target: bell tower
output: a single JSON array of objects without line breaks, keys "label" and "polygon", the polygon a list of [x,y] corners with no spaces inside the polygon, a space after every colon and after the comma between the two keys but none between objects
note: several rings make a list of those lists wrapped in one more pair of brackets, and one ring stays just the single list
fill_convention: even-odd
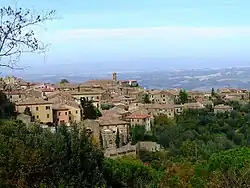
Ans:
[{"label": "bell tower", "polygon": [[117,73],[115,71],[112,75],[113,81],[116,82],[117,82]]}]

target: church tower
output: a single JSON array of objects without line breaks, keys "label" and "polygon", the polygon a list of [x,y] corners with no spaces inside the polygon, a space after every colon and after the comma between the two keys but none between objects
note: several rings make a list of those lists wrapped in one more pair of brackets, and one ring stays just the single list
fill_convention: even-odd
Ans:
[{"label": "church tower", "polygon": [[117,73],[115,71],[112,75],[114,83],[115,82],[117,82]]}]

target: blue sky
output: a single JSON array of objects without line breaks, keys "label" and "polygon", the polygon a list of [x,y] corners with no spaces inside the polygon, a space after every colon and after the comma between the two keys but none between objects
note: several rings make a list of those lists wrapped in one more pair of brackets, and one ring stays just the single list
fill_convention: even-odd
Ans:
[{"label": "blue sky", "polygon": [[[30,64],[34,67],[46,64],[47,66],[64,64],[88,66],[94,65],[98,68],[116,67],[113,69],[132,67],[139,69],[153,63],[155,68],[172,68],[209,67],[246,65],[250,65],[249,58],[250,60],[250,14],[249,10],[250,4],[250,0],[70,0],[44,0],[40,1],[28,0],[19,0],[18,5],[29,8],[34,8],[39,10],[48,9],[55,9],[61,18],[52,22],[46,23],[46,29],[37,32],[40,39],[51,43],[51,47],[48,53],[45,61],[43,57],[39,59],[37,56],[27,56],[23,57],[22,63]],[[1,0],[1,4],[6,4],[15,0]]]}]

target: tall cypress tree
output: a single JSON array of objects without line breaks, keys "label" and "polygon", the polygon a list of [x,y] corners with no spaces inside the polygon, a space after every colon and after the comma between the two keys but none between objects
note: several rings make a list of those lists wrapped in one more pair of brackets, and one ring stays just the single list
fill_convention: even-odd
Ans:
[{"label": "tall cypress tree", "polygon": [[120,140],[119,129],[117,129],[116,137],[115,144],[116,142],[116,147],[119,148],[120,146]]}]

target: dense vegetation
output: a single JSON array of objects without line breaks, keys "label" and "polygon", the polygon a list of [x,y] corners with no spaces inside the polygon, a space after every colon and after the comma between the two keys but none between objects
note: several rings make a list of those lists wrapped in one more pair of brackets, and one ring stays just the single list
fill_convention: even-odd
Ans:
[{"label": "dense vegetation", "polygon": [[169,119],[163,115],[156,117],[151,132],[145,132],[145,129],[136,126],[132,131],[132,142],[136,143],[141,140],[156,141],[163,146],[163,150],[159,152],[151,152],[141,151],[138,157],[146,164],[160,171],[164,172],[158,185],[160,187],[250,187],[250,181],[249,175],[250,171],[250,156],[249,154],[250,150],[249,146],[250,142],[250,104],[242,104],[234,101],[226,104],[233,106],[234,110],[232,112],[218,113],[216,115],[210,107],[204,109],[190,110],[185,111],[180,115],[173,119]]},{"label": "dense vegetation", "polygon": [[[156,141],[163,146],[163,150],[156,152],[140,151],[135,158],[130,157],[115,159],[106,159],[101,149],[85,131],[80,131],[76,128],[71,129],[61,126],[53,133],[34,124],[28,127],[21,122],[16,120],[13,106],[2,93],[0,108],[1,115],[0,128],[0,187],[61,187],[128,187],[141,188],[194,187],[216,187],[250,187],[250,181],[250,126],[250,104],[240,104],[236,102],[229,103],[235,108],[232,112],[215,114],[211,108],[185,111],[174,119],[169,119],[165,116],[156,117],[151,132],[146,132],[142,126],[136,126],[130,130],[133,144],[141,140],[147,140]],[[120,144],[120,140],[116,138],[116,145]]]}]

